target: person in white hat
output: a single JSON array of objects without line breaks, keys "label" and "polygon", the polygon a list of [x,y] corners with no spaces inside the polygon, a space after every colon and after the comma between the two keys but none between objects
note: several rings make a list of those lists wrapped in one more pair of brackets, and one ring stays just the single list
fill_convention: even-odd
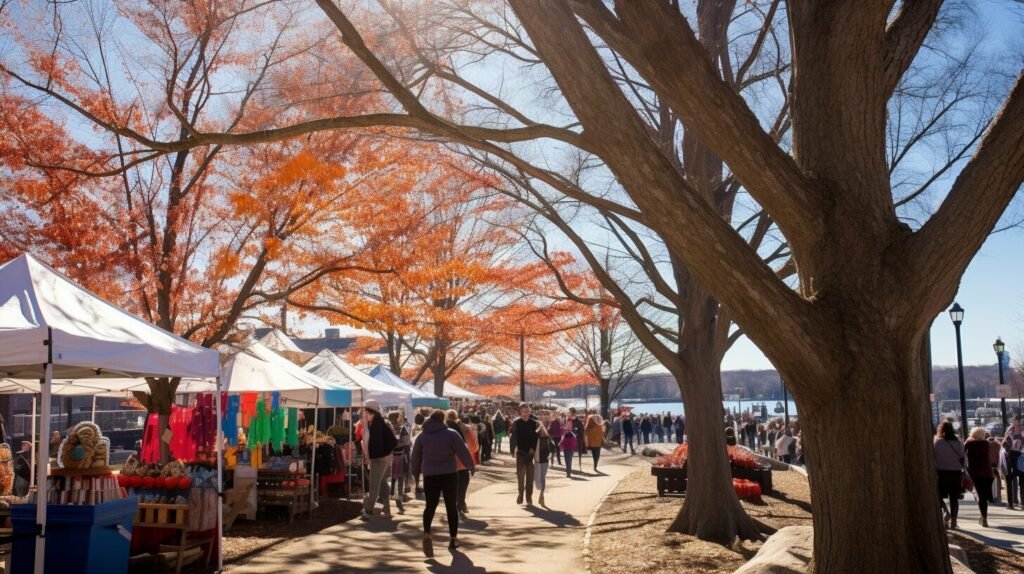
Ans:
[{"label": "person in white hat", "polygon": [[[363,421],[362,446],[364,455],[369,467],[369,478],[361,518],[366,521],[372,516],[375,504],[382,492],[391,492],[388,483],[392,465],[392,453],[397,444],[397,440],[385,417],[381,414],[381,408],[377,400],[364,401],[363,412]],[[390,497],[386,495],[383,499],[383,514],[390,517]]]}]

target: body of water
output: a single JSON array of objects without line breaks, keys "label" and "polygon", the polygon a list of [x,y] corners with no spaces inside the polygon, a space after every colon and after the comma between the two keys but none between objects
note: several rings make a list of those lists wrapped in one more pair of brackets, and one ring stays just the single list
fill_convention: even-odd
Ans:
[{"label": "body of water", "polygon": [[[674,415],[685,414],[684,404],[680,401],[670,402],[640,402],[626,400],[613,402],[613,406],[632,406],[635,413],[651,414],[668,412]],[[773,400],[743,400],[741,401],[723,401],[723,405],[727,412],[746,412],[755,408],[759,409],[762,403],[767,407],[768,417],[783,416],[783,413],[775,413],[776,406],[782,407],[781,401]],[[797,415],[796,404],[790,399],[789,404],[789,416]]]}]

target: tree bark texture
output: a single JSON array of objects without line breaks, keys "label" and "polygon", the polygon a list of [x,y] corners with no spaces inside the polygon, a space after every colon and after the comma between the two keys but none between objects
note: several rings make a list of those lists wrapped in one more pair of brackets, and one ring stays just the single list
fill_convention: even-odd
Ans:
[{"label": "tree bark texture", "polygon": [[[897,333],[876,337],[873,343],[857,349],[865,359],[838,366],[832,385],[843,390],[831,400],[805,401],[806,391],[794,395],[799,408],[802,443],[811,486],[814,511],[814,552],[812,571],[818,573],[849,572],[885,572],[918,573],[949,572],[951,568],[937,495],[927,384],[919,346],[907,345]],[[787,385],[806,388],[808,384],[798,372],[786,373]]]}]

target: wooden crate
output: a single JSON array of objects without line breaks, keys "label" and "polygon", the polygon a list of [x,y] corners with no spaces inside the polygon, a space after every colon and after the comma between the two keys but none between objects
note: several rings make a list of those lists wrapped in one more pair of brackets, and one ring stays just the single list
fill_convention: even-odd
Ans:
[{"label": "wooden crate", "polygon": [[138,511],[135,518],[134,524],[140,526],[162,528],[185,529],[188,523],[188,505],[148,503],[139,502]]}]

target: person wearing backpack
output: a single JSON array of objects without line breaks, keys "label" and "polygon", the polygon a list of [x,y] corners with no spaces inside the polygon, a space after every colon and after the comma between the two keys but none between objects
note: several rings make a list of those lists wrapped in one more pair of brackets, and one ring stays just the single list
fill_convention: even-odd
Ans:
[{"label": "person wearing backpack", "polygon": [[[369,479],[367,492],[360,518],[367,521],[373,514],[375,505],[382,492],[389,492],[388,482],[390,477],[393,460],[392,454],[398,442],[394,432],[390,427],[385,418],[381,413],[380,406],[376,400],[369,400],[364,402],[364,428],[362,439],[363,452],[369,467]],[[386,495],[383,499],[383,515],[390,517],[390,497]]]}]

